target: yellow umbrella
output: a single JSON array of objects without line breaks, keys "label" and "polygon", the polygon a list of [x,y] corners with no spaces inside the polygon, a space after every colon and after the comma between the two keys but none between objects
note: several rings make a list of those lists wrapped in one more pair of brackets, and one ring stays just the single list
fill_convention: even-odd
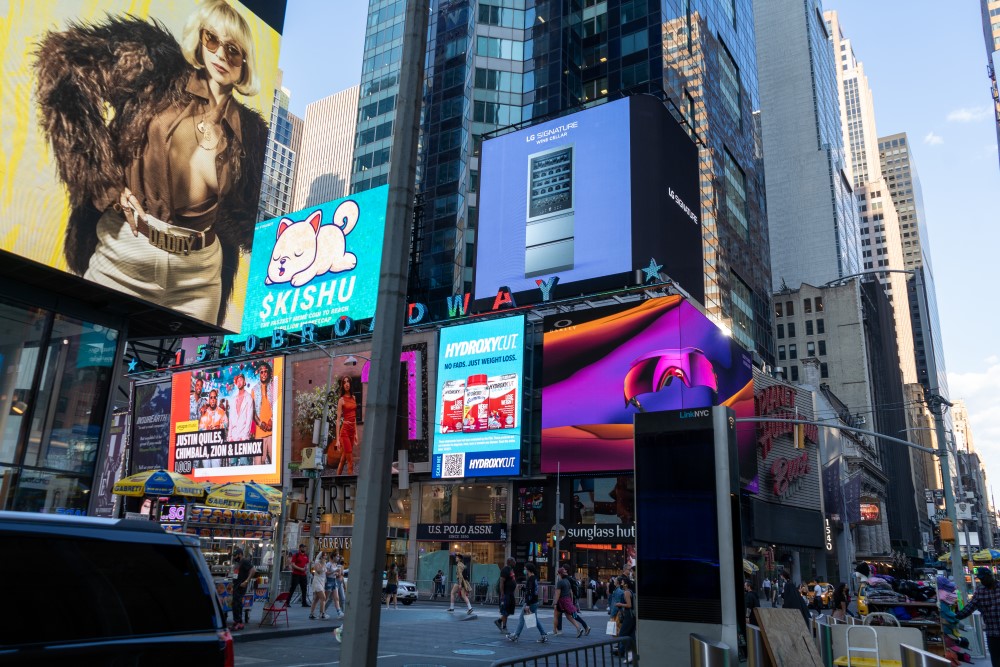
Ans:
[{"label": "yellow umbrella", "polygon": [[743,559],[743,569],[746,574],[755,574],[760,569],[757,565],[748,560]]},{"label": "yellow umbrella", "polygon": [[208,493],[205,503],[208,506],[232,509],[242,509],[258,511],[277,511],[280,505],[280,501],[264,491],[261,485],[251,482],[235,482],[224,484],[215,488]]},{"label": "yellow umbrella", "polygon": [[202,484],[194,482],[180,474],[164,470],[152,470],[134,474],[117,481],[113,488],[113,493],[119,495],[137,497],[149,495],[162,496],[182,496],[199,497],[205,494],[205,489]]}]

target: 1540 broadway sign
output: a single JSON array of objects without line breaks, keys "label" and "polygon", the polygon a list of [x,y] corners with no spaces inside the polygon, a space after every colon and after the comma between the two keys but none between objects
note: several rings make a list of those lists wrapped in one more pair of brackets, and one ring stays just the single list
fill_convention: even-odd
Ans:
[{"label": "1540 broadway sign", "polygon": [[417,540],[425,541],[507,541],[507,525],[502,523],[484,524],[430,524],[420,523],[417,527]]}]

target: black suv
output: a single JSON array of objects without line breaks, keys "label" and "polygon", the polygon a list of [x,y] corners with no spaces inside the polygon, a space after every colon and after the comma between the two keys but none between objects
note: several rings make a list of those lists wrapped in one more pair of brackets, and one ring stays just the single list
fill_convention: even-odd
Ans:
[{"label": "black suv", "polygon": [[3,620],[0,624],[0,663],[46,664],[159,665],[234,665],[233,643],[218,605],[210,572],[194,538],[166,533],[157,524],[149,522],[10,512],[0,512],[0,571],[3,577]]}]

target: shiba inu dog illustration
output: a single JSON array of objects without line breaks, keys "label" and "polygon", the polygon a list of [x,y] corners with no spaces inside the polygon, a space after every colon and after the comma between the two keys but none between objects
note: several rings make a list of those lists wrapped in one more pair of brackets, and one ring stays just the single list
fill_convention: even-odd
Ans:
[{"label": "shiba inu dog illustration", "polygon": [[294,221],[286,217],[279,223],[277,235],[264,284],[287,283],[299,287],[328,272],[334,273],[352,270],[357,264],[357,257],[352,253],[346,251],[346,237],[353,229],[359,220],[359,207],[352,199],[341,203],[334,212],[332,224],[321,225],[322,211],[315,211],[304,220]]}]

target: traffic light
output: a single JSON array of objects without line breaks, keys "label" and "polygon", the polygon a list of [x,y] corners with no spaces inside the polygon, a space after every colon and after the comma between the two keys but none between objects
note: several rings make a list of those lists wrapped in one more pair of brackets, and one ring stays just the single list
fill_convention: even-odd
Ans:
[{"label": "traffic light", "polygon": [[547,534],[547,541],[549,546],[553,548],[554,548],[555,544],[555,534],[554,532],[550,532],[548,533]]}]

